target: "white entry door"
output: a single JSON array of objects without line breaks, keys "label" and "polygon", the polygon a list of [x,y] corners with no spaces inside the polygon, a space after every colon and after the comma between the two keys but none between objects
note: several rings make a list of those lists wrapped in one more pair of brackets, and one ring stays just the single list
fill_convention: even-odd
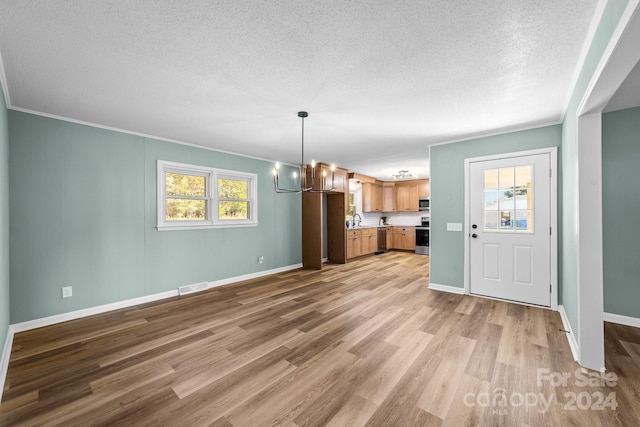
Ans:
[{"label": "white entry door", "polygon": [[469,230],[469,293],[550,307],[551,303],[551,184],[550,153],[545,153],[492,160],[472,161],[468,164]]}]

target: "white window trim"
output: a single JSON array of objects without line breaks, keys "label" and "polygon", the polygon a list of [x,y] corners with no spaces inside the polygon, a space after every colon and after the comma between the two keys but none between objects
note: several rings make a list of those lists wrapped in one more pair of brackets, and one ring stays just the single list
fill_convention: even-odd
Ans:
[{"label": "white window trim", "polygon": [[[257,174],[201,166],[158,160],[157,165],[157,224],[156,228],[160,231],[242,227],[258,226]],[[165,172],[170,172],[206,176],[207,221],[166,221]],[[245,220],[219,220],[218,214],[217,181],[218,177],[244,180],[248,181],[249,219]]]}]

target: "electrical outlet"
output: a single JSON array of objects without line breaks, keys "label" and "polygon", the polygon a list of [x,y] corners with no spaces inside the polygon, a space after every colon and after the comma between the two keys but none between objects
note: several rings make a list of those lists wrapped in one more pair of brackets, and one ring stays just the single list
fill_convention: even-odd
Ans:
[{"label": "electrical outlet", "polygon": [[72,297],[72,287],[70,286],[66,287],[63,287],[62,290],[62,298],[67,298]]},{"label": "electrical outlet", "polygon": [[263,256],[259,256],[258,258],[258,262],[261,264],[264,263],[264,258]]}]

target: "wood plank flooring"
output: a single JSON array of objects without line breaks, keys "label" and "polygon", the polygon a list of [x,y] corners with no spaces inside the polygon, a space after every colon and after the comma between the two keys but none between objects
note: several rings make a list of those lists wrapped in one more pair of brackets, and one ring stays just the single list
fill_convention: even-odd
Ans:
[{"label": "wood plank flooring", "polygon": [[0,425],[271,426],[513,426],[517,425],[640,426],[640,330],[606,323],[606,368],[617,377],[608,384],[579,369],[571,355],[558,313],[548,310],[428,290],[428,257],[402,252],[391,252],[355,260],[345,265],[328,265],[322,272],[298,270],[16,334],[0,411]]}]

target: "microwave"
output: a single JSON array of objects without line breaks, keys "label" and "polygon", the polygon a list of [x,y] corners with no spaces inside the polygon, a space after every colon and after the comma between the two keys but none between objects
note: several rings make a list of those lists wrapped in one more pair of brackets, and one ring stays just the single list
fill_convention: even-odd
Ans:
[{"label": "microwave", "polygon": [[419,198],[419,210],[422,211],[426,211],[430,210],[430,198],[428,197],[423,197]]}]

